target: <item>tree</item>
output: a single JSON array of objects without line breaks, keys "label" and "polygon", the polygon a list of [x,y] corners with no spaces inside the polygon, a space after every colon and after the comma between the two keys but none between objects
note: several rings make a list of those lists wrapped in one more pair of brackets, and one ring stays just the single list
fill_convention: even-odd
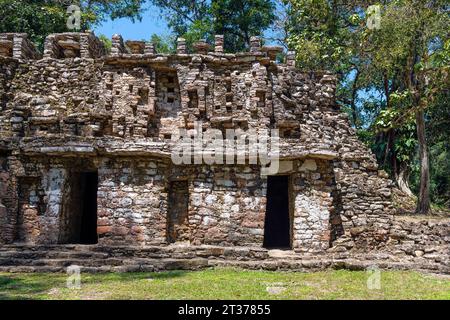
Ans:
[{"label": "tree", "polygon": [[417,213],[426,214],[430,209],[430,174],[428,146],[426,136],[426,123],[425,114],[435,98],[445,88],[445,84],[448,79],[448,65],[442,63],[441,55],[445,53],[445,44],[448,39],[448,31],[449,19],[445,1],[407,0],[402,1],[390,1],[383,9],[381,29],[368,31],[368,45],[372,46],[373,52],[371,56],[373,65],[390,73],[397,73],[399,85],[395,92],[396,96],[401,97],[401,103],[396,106],[394,123],[398,126],[414,115],[415,121],[420,163],[420,185],[418,195]]},{"label": "tree", "polygon": [[365,14],[364,9],[365,1],[345,1],[311,0],[282,0],[287,8],[288,17],[286,27],[288,35],[287,40],[288,46],[296,52],[297,65],[302,69],[313,70],[328,70],[338,74],[339,84],[337,102],[344,109],[349,111],[353,125],[358,128],[361,124],[357,107],[358,92],[367,81],[364,81],[363,69],[365,65],[364,57],[360,45],[365,22],[364,18]]},{"label": "tree", "polygon": [[[430,189],[430,197],[433,202],[439,206],[450,208],[450,161],[448,160],[450,157],[450,107],[450,93],[448,90],[437,96],[429,108],[427,114],[427,138],[430,148],[430,178],[431,182]],[[420,170],[418,157],[417,157],[412,172],[412,185],[414,189],[419,190],[420,182]]]},{"label": "tree", "polygon": [[289,8],[288,4],[286,4],[284,0],[275,0],[274,2],[276,7],[275,14],[276,18],[271,28],[271,34],[267,38],[271,41],[277,43],[285,48],[286,50],[289,49],[288,43],[289,33],[289,11],[288,13]]},{"label": "tree", "polygon": [[[49,34],[70,31],[67,27],[67,20],[69,17],[67,10],[69,5],[64,5],[64,1],[50,0],[0,0],[0,32],[21,32],[28,33],[31,39],[42,50],[45,37]],[[98,24],[108,18],[114,19],[125,17],[132,19],[140,19],[143,9],[142,5],[146,0],[117,0],[81,1],[71,1],[70,4],[79,5],[81,12],[80,31],[84,31]]]},{"label": "tree", "polygon": [[213,18],[213,24],[214,32],[220,34],[224,34],[224,43],[225,49],[233,52],[240,51],[250,46],[250,36],[261,36],[266,29],[271,26],[275,19],[275,6],[273,2],[269,0],[213,0],[211,3],[211,11]]},{"label": "tree", "polygon": [[[430,207],[429,198],[430,185],[429,180],[428,149],[426,137],[426,113],[436,97],[443,91],[448,80],[448,55],[445,44],[448,37],[448,9],[443,1],[407,0],[389,0],[379,4],[381,23],[378,28],[368,28],[366,22],[369,17],[367,9],[370,3],[363,1],[293,0],[284,2],[288,5],[290,34],[288,38],[288,45],[297,51],[298,65],[306,69],[328,69],[338,74],[340,80],[337,99],[338,103],[350,113],[353,124],[371,145],[383,165],[389,169],[399,188],[407,192],[409,188],[408,182],[416,148],[418,145],[420,162],[420,182],[417,213],[427,213]],[[377,94],[382,97],[377,101],[369,97]],[[367,122],[367,115],[376,115]]]},{"label": "tree", "polygon": [[38,47],[42,49],[45,38],[48,34],[67,31],[66,20],[66,14],[64,9],[61,5],[49,4],[45,0],[40,1],[0,0],[0,33],[11,32],[23,32],[28,34],[31,40],[35,42]]},{"label": "tree", "polygon": [[[82,20],[81,29],[85,30],[104,21],[109,18],[112,20],[120,18],[128,18],[133,21],[142,19],[143,5],[147,0],[92,0],[88,1],[80,0],[71,1],[71,4],[77,5],[81,8]],[[57,3],[60,1],[48,1],[51,2]]]},{"label": "tree", "polygon": [[162,37],[154,33],[151,37],[150,41],[155,47],[156,52],[165,54],[174,53],[176,52],[175,43],[176,39],[172,39],[172,37]]},{"label": "tree", "polygon": [[214,0],[208,1],[174,0],[151,0],[155,5],[161,8],[167,19],[169,26],[177,37],[184,37],[187,41],[188,47],[191,47],[193,42],[202,39],[212,42],[215,34],[222,34],[225,36],[224,43],[225,50],[229,52],[241,51],[249,47],[250,37],[260,35],[275,21],[275,6],[272,0]]}]

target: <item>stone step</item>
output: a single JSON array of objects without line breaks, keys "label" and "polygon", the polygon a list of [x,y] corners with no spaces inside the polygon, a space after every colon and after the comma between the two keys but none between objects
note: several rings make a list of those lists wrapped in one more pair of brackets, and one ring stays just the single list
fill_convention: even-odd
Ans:
[{"label": "stone step", "polygon": [[67,251],[0,251],[0,258],[30,259],[63,259],[67,258],[82,259],[98,259],[107,258],[110,256],[108,253],[96,252],[89,252]]},{"label": "stone step", "polygon": [[128,271],[140,271],[141,266],[145,266],[145,270],[155,271],[170,270],[196,270],[208,267],[208,260],[199,258],[195,259],[135,259],[123,260],[112,258],[107,259],[87,260],[63,259],[39,259],[35,260],[29,259],[6,259],[0,258],[0,269],[9,272],[22,272],[21,270],[26,268],[39,270],[46,267],[53,268],[57,271],[65,271],[68,266],[76,265],[81,267],[82,272],[99,271],[119,271],[123,270]]},{"label": "stone step", "polygon": [[394,262],[386,262],[380,263],[376,261],[342,260],[321,259],[313,260],[300,260],[296,261],[285,259],[258,261],[227,260],[225,259],[206,259],[202,258],[190,259],[152,259],[136,258],[123,260],[114,258],[86,260],[66,259],[6,259],[2,258],[0,261],[0,272],[66,272],[66,268],[71,265],[77,265],[81,266],[81,271],[86,273],[105,272],[149,272],[169,270],[197,270],[210,267],[233,267],[254,270],[284,270],[308,272],[330,269],[342,269],[363,271],[372,266],[376,266],[382,270],[412,270],[445,274],[450,274],[450,268],[437,264],[433,264],[429,263],[421,264]]},{"label": "stone step", "polygon": [[123,260],[118,258],[96,259],[27,259],[5,258],[0,258],[0,266],[48,266],[67,267],[73,265],[85,266],[90,267],[113,266],[123,265]]},{"label": "stone step", "polygon": [[135,258],[144,259],[166,259],[170,258],[181,259],[194,259],[198,257],[205,258],[211,257],[210,255],[200,256],[202,255],[197,256],[195,252],[175,253],[170,254],[168,253],[158,253],[136,252],[118,252],[114,251],[106,252],[84,251],[83,252],[77,251],[31,251],[27,250],[25,251],[0,251],[0,258],[23,259],[96,259],[105,259],[111,257],[123,259],[131,259]]},{"label": "stone step", "polygon": [[230,247],[200,246],[178,246],[146,247],[122,246],[109,247],[96,245],[92,246],[72,245],[33,246],[29,245],[8,245],[0,247],[0,266],[5,270],[19,271],[24,267],[36,268],[36,270],[45,270],[46,267],[64,271],[66,267],[75,264],[83,267],[84,272],[125,271],[155,271],[181,269],[187,269],[194,270],[205,267],[228,266],[250,269],[281,270],[295,270],[299,271],[333,269],[365,270],[371,266],[375,266],[381,269],[406,270],[425,270],[429,272],[450,274],[449,260],[437,261],[419,258],[412,260],[399,262],[397,258],[385,254],[371,257],[366,255],[335,255],[335,258],[318,255],[314,256],[283,250],[268,250],[260,248]]},{"label": "stone step", "polygon": [[[256,258],[267,258],[270,251],[263,248],[228,247],[208,246],[147,246],[143,247],[135,246],[110,246],[88,245],[27,245],[16,244],[14,245],[6,245],[0,246],[0,252],[11,252],[15,251],[19,252],[24,251],[64,251],[99,252],[112,253],[124,255],[146,255],[153,254],[157,255],[161,254],[180,255],[186,254],[188,255],[193,253],[197,256],[202,256],[206,257],[211,256],[230,256]],[[293,253],[292,251],[288,251],[287,255]]]},{"label": "stone step", "polygon": [[190,255],[195,254],[196,250],[195,248],[189,249],[190,248],[177,249],[175,250],[169,247],[113,247],[91,246],[41,246],[0,246],[0,254],[6,252],[10,253],[15,252],[57,252],[64,252],[71,253],[75,252],[84,253],[89,253],[96,254],[94,253],[113,254],[119,256],[156,256],[154,257],[165,255]]},{"label": "stone step", "polygon": [[[42,258],[55,258],[78,257],[92,258],[101,257],[126,257],[153,258],[168,258],[187,259],[199,257],[204,258],[212,258],[249,260],[261,260],[270,258],[269,254],[263,249],[251,250],[238,248],[202,247],[112,247],[90,246],[18,246],[8,246],[0,247],[0,257],[19,257]],[[298,258],[292,252],[283,257],[287,258],[290,254],[292,259]]]},{"label": "stone step", "polygon": [[1,266],[0,264],[0,272],[13,273],[33,273],[37,272],[44,273],[57,273],[66,272],[66,268],[62,267],[39,266]]}]

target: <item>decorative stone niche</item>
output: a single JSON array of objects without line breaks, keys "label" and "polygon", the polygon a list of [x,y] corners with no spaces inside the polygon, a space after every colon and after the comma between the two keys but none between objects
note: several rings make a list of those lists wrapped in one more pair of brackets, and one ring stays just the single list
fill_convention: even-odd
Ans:
[{"label": "decorative stone niche", "polygon": [[198,108],[199,101],[198,100],[198,93],[197,89],[191,89],[189,90],[188,91],[188,95],[189,99],[188,104],[188,108],[192,109],[194,108]]},{"label": "decorative stone niche", "polygon": [[301,134],[300,130],[300,126],[298,122],[296,121],[285,120],[281,120],[276,123],[277,127],[279,130],[279,134],[281,138],[290,139],[299,139]]},{"label": "decorative stone niche", "polygon": [[[196,54],[186,53],[186,41],[179,39],[176,54],[155,54],[150,45],[138,40],[125,43],[120,35],[113,36],[111,55],[105,56],[98,39],[91,33],[62,33],[48,36],[45,45],[45,59],[30,60],[25,38],[16,34],[0,34],[0,53],[7,56],[0,65],[0,154],[7,154],[7,163],[0,171],[0,242],[11,242],[19,211],[19,192],[23,228],[16,240],[48,244],[82,242],[80,233],[73,228],[80,220],[74,212],[80,212],[84,175],[98,170],[97,234],[101,245],[163,245],[178,243],[263,247],[264,241],[268,180],[257,165],[176,165],[169,160],[174,145],[169,141],[180,127],[192,131],[195,121],[201,120],[203,132],[213,127],[225,133],[227,129],[257,130],[262,133],[274,128],[280,129],[280,175],[289,175],[288,188],[283,181],[283,191],[289,195],[290,249],[325,254],[329,249],[343,250],[376,248],[387,243],[392,222],[391,185],[386,176],[379,174],[375,159],[352,131],[345,116],[335,106],[336,77],[327,73],[315,72],[305,73],[295,68],[294,53],[288,53],[286,64],[273,61],[279,48],[261,47],[261,39],[252,37],[250,53],[223,54],[223,36],[216,36],[214,53],[204,42],[195,45]],[[95,163],[90,166],[79,162],[83,159]]]}]

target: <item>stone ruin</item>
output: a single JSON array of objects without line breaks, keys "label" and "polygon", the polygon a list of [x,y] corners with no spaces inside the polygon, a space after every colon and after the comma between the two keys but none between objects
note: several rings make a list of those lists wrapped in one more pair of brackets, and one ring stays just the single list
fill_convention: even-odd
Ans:
[{"label": "stone ruin", "polygon": [[[258,265],[274,248],[287,250],[301,261],[305,256],[338,259],[361,258],[379,259],[383,251],[385,261],[408,261],[425,269],[449,271],[449,223],[419,223],[420,227],[396,220],[391,197],[392,183],[378,166],[369,149],[358,139],[347,118],[335,103],[336,76],[327,72],[303,72],[295,68],[295,53],[289,51],[283,64],[275,60],[282,49],[275,46],[262,46],[259,38],[253,36],[249,52],[230,54],[223,51],[223,36],[216,36],[214,47],[202,40],[194,45],[195,53],[187,53],[185,40],[178,39],[177,54],[157,54],[153,45],[142,41],[124,41],[120,35],[113,35],[111,52],[107,54],[101,43],[91,32],[54,34],[47,36],[43,56],[36,51],[25,34],[0,34],[0,241],[4,248],[44,248],[86,244],[96,248],[160,248],[170,257],[181,247],[190,258],[199,257],[199,248],[209,248],[207,256],[222,257],[233,250]],[[200,120],[203,129],[280,130],[280,164],[277,174],[262,175],[261,166],[253,164],[174,164],[171,159],[173,148],[172,135],[182,128],[191,132]]]}]

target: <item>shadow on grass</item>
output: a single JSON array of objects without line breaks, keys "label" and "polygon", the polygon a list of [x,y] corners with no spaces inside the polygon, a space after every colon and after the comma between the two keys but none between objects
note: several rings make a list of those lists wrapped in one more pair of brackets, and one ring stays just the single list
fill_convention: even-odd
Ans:
[{"label": "shadow on grass", "polygon": [[56,287],[61,280],[61,276],[53,279],[47,275],[41,278],[37,275],[30,275],[28,274],[24,275],[12,274],[10,275],[0,275],[0,300],[25,300],[32,299],[37,296],[46,294],[50,289]]},{"label": "shadow on grass", "polygon": [[144,272],[110,273],[99,273],[95,274],[83,273],[81,274],[82,280],[84,277],[84,283],[93,283],[101,281],[103,282],[118,281],[132,281],[150,279],[157,279],[166,280],[174,278],[178,278],[186,276],[191,271],[177,270],[172,271],[152,272]]},{"label": "shadow on grass", "polygon": [[[18,274],[4,274],[0,275],[0,300],[23,300],[38,299],[47,295],[51,290],[57,288],[65,288],[66,285],[67,275],[59,273],[51,274],[46,273]],[[148,279],[161,280],[167,280],[184,277],[189,271],[177,270],[172,271],[139,273],[99,273],[93,274],[85,273],[81,273],[81,282],[86,285],[95,284],[103,284],[107,285],[116,282],[123,283]]]}]

